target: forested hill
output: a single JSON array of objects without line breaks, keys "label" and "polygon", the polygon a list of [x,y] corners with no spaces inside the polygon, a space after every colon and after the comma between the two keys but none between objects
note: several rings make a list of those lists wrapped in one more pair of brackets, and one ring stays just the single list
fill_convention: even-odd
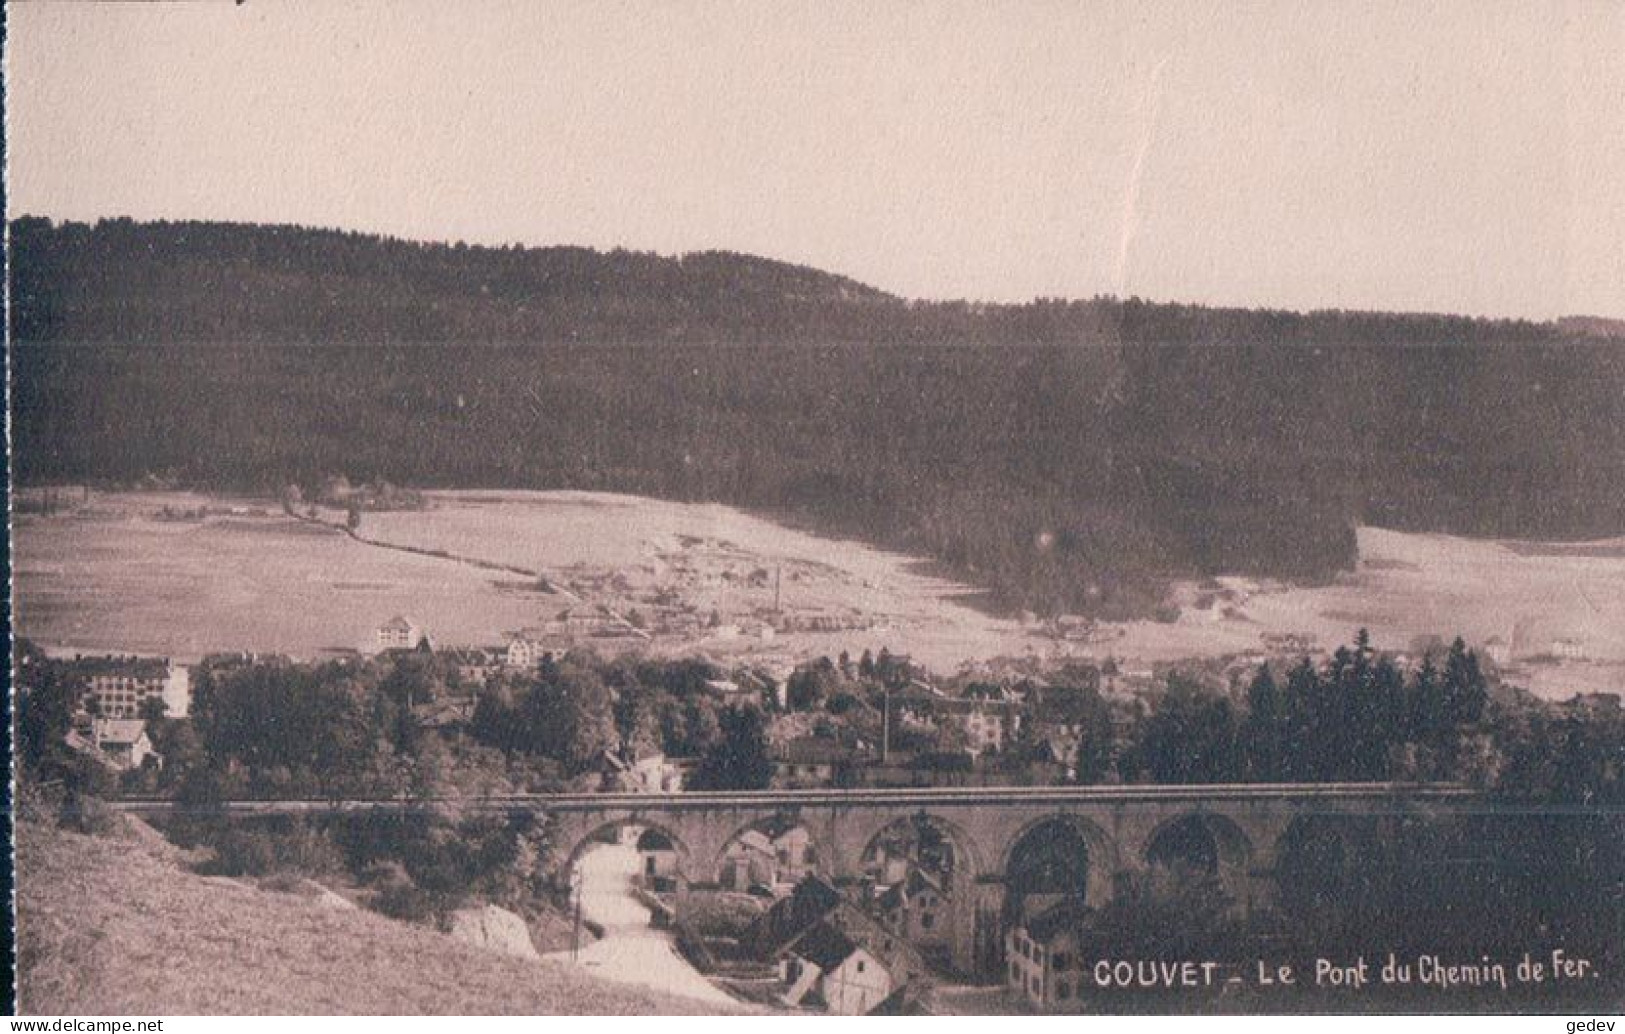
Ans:
[{"label": "forested hill", "polygon": [[1144,611],[1159,575],[1228,570],[1322,578],[1353,562],[1352,522],[1504,536],[1582,536],[1625,533],[1625,343],[1608,321],[1498,322],[1434,316],[1222,310],[1105,299],[1002,306],[902,301],[838,275],[722,252],[673,258],[572,248],[496,249],[411,243],[330,231],[201,223],[61,225],[25,218],[12,223],[15,473],[21,481],[132,481],[150,472],[201,485],[270,489],[334,472],[424,486],[583,487],[722,501],[796,515],[823,528],[934,556],[1012,604]]},{"label": "forested hill", "polygon": [[413,242],[335,230],[204,222],[140,223],[120,218],[89,225],[24,217],[10,224],[14,258],[11,324],[15,340],[132,343],[222,342],[486,343],[1044,343],[1403,344],[1542,343],[1612,334],[1625,342],[1625,326],[1597,320],[1546,324],[1427,315],[1231,310],[1104,299],[1007,305],[904,301],[842,276],[752,256],[716,251],[673,257],[621,250],[602,252],[580,247],[500,248]]}]

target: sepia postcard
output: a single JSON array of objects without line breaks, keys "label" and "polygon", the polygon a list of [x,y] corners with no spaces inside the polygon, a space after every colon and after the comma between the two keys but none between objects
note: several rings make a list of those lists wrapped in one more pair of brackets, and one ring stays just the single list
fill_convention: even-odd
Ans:
[{"label": "sepia postcard", "polygon": [[1625,1000],[1625,5],[1613,0],[1394,0],[415,2],[6,3],[5,84],[13,1013],[70,1019],[270,1016],[1554,1015],[1571,1032],[1610,1029]]}]

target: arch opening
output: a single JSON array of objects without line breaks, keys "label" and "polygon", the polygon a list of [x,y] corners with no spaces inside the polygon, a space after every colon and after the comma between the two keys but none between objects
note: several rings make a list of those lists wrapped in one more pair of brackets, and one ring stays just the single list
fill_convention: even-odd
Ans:
[{"label": "arch opening", "polygon": [[668,829],[635,818],[604,823],[580,839],[571,852],[562,871],[571,886],[583,887],[583,892],[605,897],[626,893],[629,888],[636,887],[656,893],[673,893],[685,890],[689,866],[689,852],[683,841]]},{"label": "arch opening", "polygon": [[776,899],[786,896],[807,876],[824,874],[823,856],[810,830],[794,816],[780,814],[754,822],[737,831],[724,845],[715,865],[716,884],[721,890],[752,894],[757,897]]},{"label": "arch opening", "polygon": [[976,914],[975,885],[976,864],[969,844],[958,830],[939,818],[922,812],[888,823],[868,841],[860,861],[870,909],[881,921],[912,944],[931,965],[944,969],[969,968]]},{"label": "arch opening", "polygon": [[1146,845],[1145,856],[1149,892],[1155,899],[1170,900],[1191,895],[1207,895],[1226,906],[1241,903],[1246,896],[1244,884],[1251,864],[1252,845],[1246,836],[1228,819],[1218,815],[1194,814],[1168,821],[1153,832]]},{"label": "arch opening", "polygon": [[1092,855],[1090,837],[1074,822],[1062,815],[1038,821],[1024,830],[1011,845],[1005,872],[1005,917],[1007,925],[1022,924],[1061,905],[1080,907],[1090,903],[1091,865]]}]

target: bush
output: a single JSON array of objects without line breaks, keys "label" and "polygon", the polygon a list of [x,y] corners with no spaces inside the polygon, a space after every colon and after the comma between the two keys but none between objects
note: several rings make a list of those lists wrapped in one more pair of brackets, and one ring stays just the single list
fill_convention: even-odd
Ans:
[{"label": "bush", "polygon": [[258,887],[263,890],[279,893],[297,894],[303,896],[313,896],[313,889],[311,884],[303,877],[293,873],[279,872],[266,877],[259,882]]},{"label": "bush", "polygon": [[60,817],[61,825],[76,832],[98,836],[111,836],[122,828],[122,817],[98,797],[71,793],[63,801]]},{"label": "bush", "polygon": [[709,893],[696,891],[689,894],[683,904],[682,919],[690,931],[703,938],[740,938],[748,935],[762,915],[763,909],[760,902],[746,895],[731,893]]},{"label": "bush", "polygon": [[203,840],[215,849],[216,860],[208,867],[213,874],[232,876],[263,876],[275,873],[310,876],[330,874],[344,870],[343,858],[335,845],[320,831],[301,824],[289,829],[248,829],[230,826],[217,827],[204,836]]},{"label": "bush", "polygon": [[435,914],[432,897],[417,886],[402,866],[394,862],[383,862],[370,867],[363,875],[363,880],[374,888],[371,905],[374,910],[391,918],[415,922],[425,922]]}]

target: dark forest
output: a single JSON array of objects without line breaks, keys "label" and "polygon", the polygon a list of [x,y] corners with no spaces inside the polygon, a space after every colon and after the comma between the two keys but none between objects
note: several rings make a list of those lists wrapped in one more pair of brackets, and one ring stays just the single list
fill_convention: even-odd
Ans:
[{"label": "dark forest", "polygon": [[1519,322],[1423,315],[1235,310],[1104,298],[1009,305],[907,301],[816,270],[726,252],[667,257],[621,251],[422,244],[336,231],[205,223],[61,223],[26,217],[11,223],[14,474],[19,482],[168,483],[270,493],[331,474],[422,487],[587,488],[730,503],[934,558],[1008,606],[1117,615],[1150,611],[1164,577],[1232,571],[1319,581],[1353,565],[1355,524],[1506,537],[1588,537],[1625,532],[1625,335],[1598,321]]}]

